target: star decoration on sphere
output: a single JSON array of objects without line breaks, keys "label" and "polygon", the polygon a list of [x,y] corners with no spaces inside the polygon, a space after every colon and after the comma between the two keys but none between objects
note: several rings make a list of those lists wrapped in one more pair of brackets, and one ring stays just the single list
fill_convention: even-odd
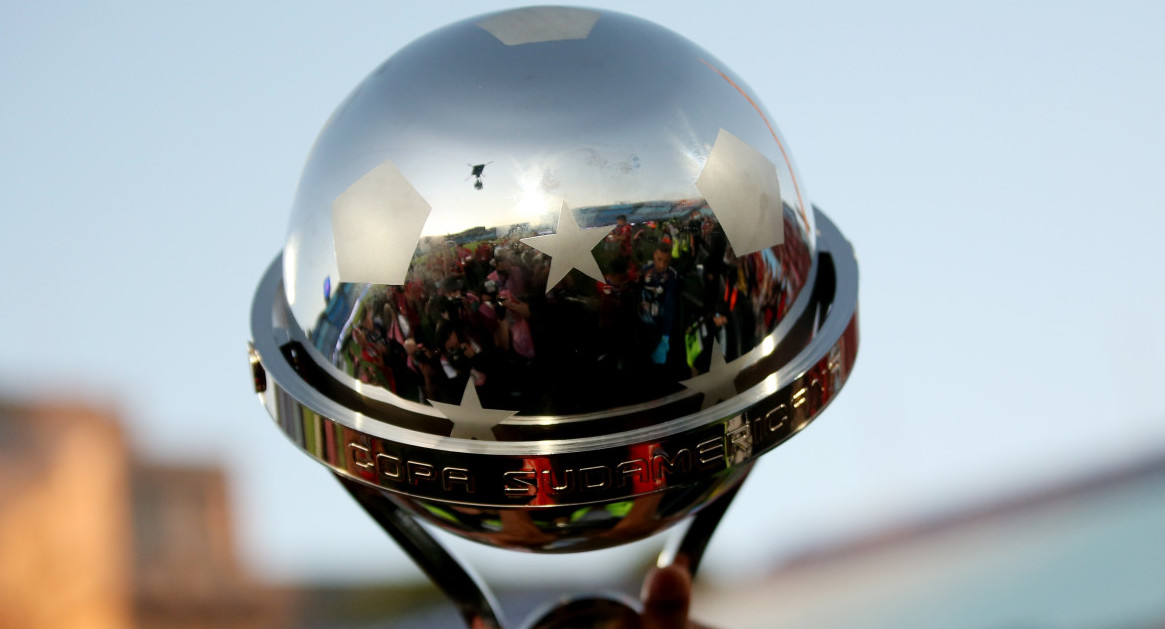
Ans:
[{"label": "star decoration on sphere", "polygon": [[703,393],[703,398],[701,410],[707,409],[724,400],[730,399],[736,395],[735,379],[747,361],[747,356],[743,356],[729,363],[725,360],[723,352],[717,340],[713,344],[709,370],[705,373],[679,383],[690,390]]},{"label": "star decoration on sphere", "polygon": [[490,33],[506,46],[553,41],[586,39],[601,14],[594,10],[565,7],[541,6],[515,9],[490,16],[475,24]]},{"label": "star decoration on sphere", "polygon": [[496,440],[492,428],[506,419],[518,413],[518,411],[487,409],[481,407],[472,376],[467,382],[460,405],[441,403],[430,400],[429,403],[454,424],[450,437],[456,438],[486,440]]},{"label": "star decoration on sphere", "polygon": [[403,285],[424,226],[432,207],[410,183],[391,160],[386,160],[360,178],[335,199],[331,205],[333,238],[339,281],[395,285]]},{"label": "star decoration on sphere", "polygon": [[567,204],[563,201],[556,232],[553,234],[524,238],[520,241],[550,256],[551,260],[546,291],[547,293],[563,279],[573,267],[598,281],[605,280],[592,252],[595,246],[605,238],[615,225],[587,228],[580,228]]},{"label": "star decoration on sphere", "polygon": [[722,227],[729,242],[738,256],[763,250],[784,242],[783,206],[776,166],[759,151],[726,130],[720,129],[713,147],[695,184]]}]

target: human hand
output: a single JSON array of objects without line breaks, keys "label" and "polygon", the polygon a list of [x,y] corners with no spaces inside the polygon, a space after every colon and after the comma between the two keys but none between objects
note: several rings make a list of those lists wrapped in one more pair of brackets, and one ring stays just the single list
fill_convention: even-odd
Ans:
[{"label": "human hand", "polygon": [[640,621],[639,629],[711,629],[704,625],[693,622],[688,617],[691,595],[691,576],[687,569],[679,565],[672,565],[653,570],[645,580],[641,595],[643,610]]},{"label": "human hand", "polygon": [[[704,625],[693,622],[688,618],[691,590],[691,577],[686,567],[680,564],[653,570],[646,578],[641,593],[641,604],[637,606],[609,596],[585,597],[567,601],[552,608],[527,626],[536,629],[559,629],[587,627],[594,629],[712,629]],[[471,618],[470,626],[474,629],[498,629],[495,625],[488,624],[483,618]],[[529,521],[519,520],[519,524],[526,525]],[[635,607],[642,607],[642,612],[637,611]]]},{"label": "human hand", "polygon": [[505,301],[504,306],[510,311],[524,318],[529,318],[530,314],[530,310],[528,304],[512,297]]}]

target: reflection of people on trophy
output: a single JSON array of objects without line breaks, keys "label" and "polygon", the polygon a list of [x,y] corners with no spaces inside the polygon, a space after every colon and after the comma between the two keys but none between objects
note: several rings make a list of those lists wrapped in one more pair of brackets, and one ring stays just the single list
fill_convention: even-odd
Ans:
[{"label": "reflection of people on trophy", "polygon": [[464,388],[467,379],[474,375],[473,362],[480,348],[469,339],[463,340],[457,329],[457,325],[449,321],[442,321],[437,328],[437,346],[432,349],[417,345],[413,353],[417,365],[424,379],[425,397],[431,400],[449,403],[458,403],[460,398],[455,392]]},{"label": "reflection of people on trophy", "polygon": [[413,331],[417,325],[414,318],[406,314],[411,311],[407,298],[399,286],[387,289],[385,300],[381,309],[384,321],[388,322],[387,343],[389,350],[385,362],[385,376],[389,383],[389,390],[406,397],[419,396],[423,386],[422,380],[417,372],[409,367],[410,354],[409,347],[415,348],[416,344],[413,338]]},{"label": "reflection of people on trophy", "polygon": [[619,370],[623,368],[626,350],[633,345],[635,337],[634,327],[623,324],[636,319],[639,301],[637,274],[627,258],[617,257],[612,261],[604,282],[597,282],[600,329],[608,331],[598,339],[601,346],[598,356],[599,362],[613,370]]},{"label": "reflection of people on trophy", "polygon": [[436,295],[432,296],[427,302],[426,315],[428,325],[432,327],[434,334],[441,323],[450,321],[456,324],[460,324],[463,318],[462,282],[459,275],[448,275],[439,284],[439,289]]},{"label": "reflection of people on trophy", "polygon": [[498,300],[499,304],[505,309],[505,316],[500,325],[505,332],[503,339],[505,349],[511,351],[517,360],[526,362],[533,361],[536,355],[533,336],[530,330],[529,320],[531,311],[529,304],[522,301],[508,290],[503,290],[499,293]]},{"label": "reflection of people on trophy", "polygon": [[461,275],[465,275],[467,271],[467,267],[473,263],[474,259],[474,253],[467,248],[463,243],[455,242],[453,246],[454,259],[457,273]]},{"label": "reflection of people on trophy", "polygon": [[704,217],[700,209],[696,208],[690,212],[688,222],[680,229],[688,241],[692,251],[698,251],[704,236],[704,230],[706,226],[710,224]]},{"label": "reflection of people on trophy", "polygon": [[494,256],[494,248],[489,242],[479,242],[472,253],[472,258],[466,262],[465,274],[468,285],[471,289],[475,287],[482,286],[486,280],[487,276],[492,271]]},{"label": "reflection of people on trophy", "polygon": [[490,391],[490,398],[497,399],[496,395],[504,393],[510,397],[510,403],[517,402],[520,406],[527,401],[530,396],[537,394],[537,383],[540,379],[535,368],[535,360],[537,356],[534,336],[530,327],[531,306],[507,290],[501,290],[498,295],[498,304],[503,308],[503,316],[499,323],[498,341],[499,347],[504,353],[508,381],[498,383],[506,390],[501,392]]},{"label": "reflection of people on trophy", "polygon": [[392,388],[385,370],[385,359],[389,350],[382,318],[374,313],[373,309],[366,308],[360,324],[352,329],[352,339],[355,343],[355,347],[350,353],[350,358],[357,376],[364,383],[374,384],[387,388]]},{"label": "reflection of people on trophy", "polygon": [[642,339],[651,361],[654,365],[663,365],[667,364],[677,304],[678,274],[670,265],[672,257],[670,246],[660,245],[653,253],[652,263],[644,267],[640,278],[641,296],[639,307],[639,317],[643,334]]},{"label": "reflection of people on trophy", "polygon": [[618,255],[625,258],[629,258],[632,254],[632,229],[628,222],[625,214],[621,214],[616,217],[616,225],[607,237],[608,242],[615,243]]},{"label": "reflection of people on trophy", "polygon": [[636,260],[648,260],[652,258],[652,253],[662,242],[662,237],[664,232],[659,221],[653,220],[647,220],[633,235],[633,255]]},{"label": "reflection of people on trophy", "polygon": [[[678,391],[676,380],[707,372],[713,343],[717,341],[728,361],[750,350],[774,329],[809,274],[793,210],[786,208],[786,243],[737,257],[715,215],[701,198],[643,204],[582,208],[576,212],[587,227],[614,223],[604,241],[591,251],[603,280],[586,280],[581,270],[572,270],[553,286],[546,285],[553,258],[521,241],[554,228],[540,223],[480,227],[423,241],[403,285],[340,284],[330,293],[326,312],[344,312],[355,301],[358,315],[348,320],[321,317],[313,343],[353,378],[388,390],[409,400],[457,403],[471,374],[484,408],[512,409],[524,414],[588,412],[598,399],[581,391],[604,391],[604,399],[621,407]],[[558,392],[558,382],[574,383]]]},{"label": "reflection of people on trophy", "polygon": [[488,275],[488,279],[494,280],[497,284],[499,291],[506,291],[511,295],[525,295],[528,291],[526,272],[515,261],[513,253],[506,249],[500,249],[495,258],[495,270]]}]

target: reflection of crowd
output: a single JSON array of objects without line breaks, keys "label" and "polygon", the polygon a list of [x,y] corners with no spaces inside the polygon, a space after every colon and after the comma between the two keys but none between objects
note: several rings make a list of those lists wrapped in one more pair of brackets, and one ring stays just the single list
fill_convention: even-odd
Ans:
[{"label": "reflection of crowd", "polygon": [[468,243],[449,241],[416,258],[405,286],[362,285],[359,295],[347,284],[330,296],[329,311],[343,312],[336,300],[357,304],[350,322],[335,321],[335,363],[363,382],[378,385],[409,399],[459,403],[467,381],[472,377],[483,407],[517,410],[532,414],[580,412],[648,400],[676,390],[677,382],[707,370],[714,342],[718,342],[729,360],[753,347],[780,319],[807,272],[804,255],[789,254],[788,247],[802,247],[786,211],[786,245],[738,258],[706,206],[696,205],[674,217],[631,224],[621,214],[604,242],[593,251],[606,280],[598,283],[575,271],[546,292],[550,258],[519,241],[529,230]]}]

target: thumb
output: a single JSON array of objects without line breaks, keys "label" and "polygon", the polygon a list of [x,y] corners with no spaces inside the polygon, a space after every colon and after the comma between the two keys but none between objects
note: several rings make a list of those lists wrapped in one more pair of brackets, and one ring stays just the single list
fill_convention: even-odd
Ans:
[{"label": "thumb", "polygon": [[686,627],[691,593],[691,576],[685,568],[677,565],[656,569],[649,574],[644,584],[642,595],[644,607],[641,629],[676,629]]}]

